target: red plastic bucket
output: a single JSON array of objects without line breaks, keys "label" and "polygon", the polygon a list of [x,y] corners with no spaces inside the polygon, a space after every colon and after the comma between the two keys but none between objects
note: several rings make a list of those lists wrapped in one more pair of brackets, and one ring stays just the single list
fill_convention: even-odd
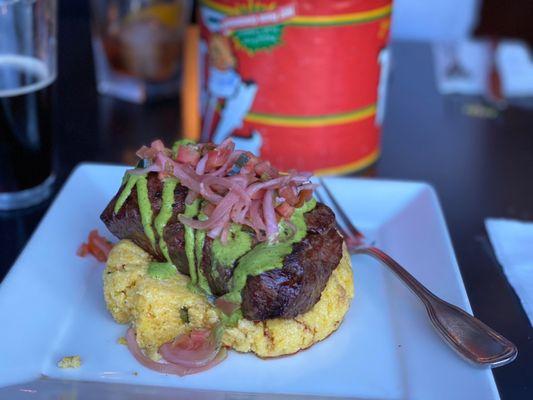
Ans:
[{"label": "red plastic bucket", "polygon": [[[235,137],[256,137],[249,141],[262,156],[281,169],[295,168],[323,173],[344,173],[364,168],[374,162],[379,154],[379,126],[376,121],[380,72],[379,55],[387,45],[391,10],[391,0],[344,0],[330,1],[308,0],[271,2],[235,0],[201,0],[200,5],[201,37],[204,57],[203,62],[203,139],[221,140],[230,133]],[[227,82],[235,86],[233,91],[222,86]]]}]

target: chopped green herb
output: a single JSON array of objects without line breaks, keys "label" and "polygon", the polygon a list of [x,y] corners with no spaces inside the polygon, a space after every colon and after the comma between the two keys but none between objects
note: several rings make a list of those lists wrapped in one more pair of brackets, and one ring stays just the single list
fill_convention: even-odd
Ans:
[{"label": "chopped green herb", "polygon": [[190,321],[189,317],[188,308],[186,307],[182,307],[180,310],[180,319],[181,319],[183,323],[189,323]]}]

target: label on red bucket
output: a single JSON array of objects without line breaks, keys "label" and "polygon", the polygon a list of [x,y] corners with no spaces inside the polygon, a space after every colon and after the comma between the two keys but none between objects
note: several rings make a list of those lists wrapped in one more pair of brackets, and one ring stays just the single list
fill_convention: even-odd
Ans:
[{"label": "label on red bucket", "polygon": [[293,1],[201,0],[199,18],[201,23],[202,129],[201,139],[218,143],[231,136],[239,148],[252,151],[271,161],[278,168],[287,170],[293,168],[321,173],[341,173],[362,169],[376,160],[379,153],[379,128],[378,85],[385,75],[386,56],[385,51],[390,24],[391,0],[347,0],[329,1],[303,0]]}]

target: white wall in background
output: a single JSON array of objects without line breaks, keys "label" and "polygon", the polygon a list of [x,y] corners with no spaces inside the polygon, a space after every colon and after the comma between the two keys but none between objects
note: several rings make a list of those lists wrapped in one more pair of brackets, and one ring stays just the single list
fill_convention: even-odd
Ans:
[{"label": "white wall in background", "polygon": [[393,0],[392,39],[411,40],[436,41],[443,41],[454,40],[464,38],[469,36],[475,27],[477,21],[481,0]]}]

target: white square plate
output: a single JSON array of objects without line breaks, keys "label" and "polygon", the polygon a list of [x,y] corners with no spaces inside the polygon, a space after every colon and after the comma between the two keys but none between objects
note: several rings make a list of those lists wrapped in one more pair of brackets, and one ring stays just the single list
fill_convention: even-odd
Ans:
[{"label": "white square plate", "polygon": [[[444,344],[433,330],[420,303],[389,271],[367,256],[354,256],[355,298],[343,324],[332,336],[308,350],[289,357],[264,361],[251,355],[232,352],[220,366],[203,373],[182,378],[160,374],[146,369],[135,361],[125,346],[117,344],[117,339],[125,333],[126,327],[115,323],[107,312],[103,301],[101,276],[103,267],[91,258],[76,257],[76,249],[94,227],[107,233],[98,216],[120,185],[124,167],[83,164],[74,171],[0,288],[0,388],[0,398],[14,398],[42,394],[77,393],[78,398],[278,398],[275,394],[291,395],[345,397],[367,399],[497,399],[498,395],[491,371],[474,367],[459,358]],[[439,296],[471,312],[442,214],[434,190],[426,184],[419,183],[341,178],[331,178],[326,181],[359,228],[400,262],[418,279]],[[78,354],[84,362],[80,369],[69,370],[57,369],[56,362],[64,356]]]}]

